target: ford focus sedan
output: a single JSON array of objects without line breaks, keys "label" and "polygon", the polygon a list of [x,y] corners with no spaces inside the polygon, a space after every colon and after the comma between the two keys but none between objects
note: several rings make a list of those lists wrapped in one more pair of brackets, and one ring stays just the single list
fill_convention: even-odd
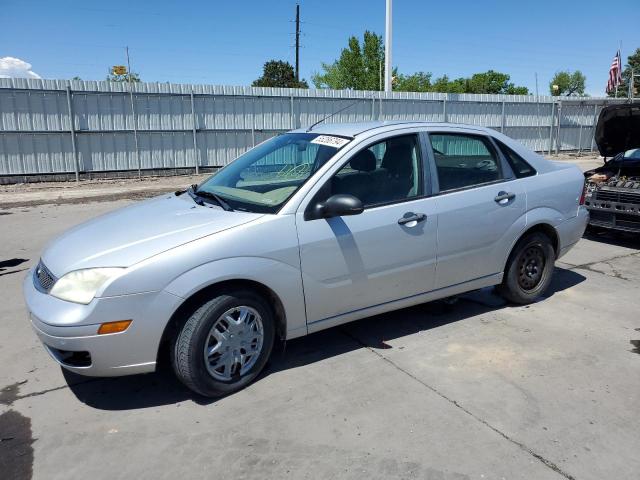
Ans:
[{"label": "ford focus sedan", "polygon": [[361,318],[489,286],[513,303],[526,305],[540,297],[551,283],[555,260],[566,253],[581,238],[589,217],[584,207],[584,177],[576,166],[548,161],[496,131],[479,127],[432,123],[376,123],[323,125],[279,135],[253,148],[201,184],[126,207],[77,226],[50,243],[24,281],[24,293],[33,328],[52,358],[66,369],[83,375],[112,376],[152,372],[165,348],[178,378],[198,394],[217,397],[237,390],[251,382],[265,366],[275,341],[291,339]]}]

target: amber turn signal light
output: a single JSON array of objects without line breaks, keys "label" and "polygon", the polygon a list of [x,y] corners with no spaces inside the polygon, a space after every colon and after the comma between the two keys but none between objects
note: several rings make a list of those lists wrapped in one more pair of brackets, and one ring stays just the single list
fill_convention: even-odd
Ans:
[{"label": "amber turn signal light", "polygon": [[117,321],[105,323],[101,324],[97,331],[98,335],[118,333],[125,331],[129,326],[132,322],[132,320],[123,320],[121,321]]}]

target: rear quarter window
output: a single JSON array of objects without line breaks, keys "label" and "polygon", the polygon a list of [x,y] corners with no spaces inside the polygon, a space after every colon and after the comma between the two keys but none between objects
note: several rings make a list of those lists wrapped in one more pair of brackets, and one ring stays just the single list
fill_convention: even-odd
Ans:
[{"label": "rear quarter window", "polygon": [[522,178],[536,175],[536,170],[512,149],[500,141],[494,138],[494,140],[507,160],[517,178]]}]

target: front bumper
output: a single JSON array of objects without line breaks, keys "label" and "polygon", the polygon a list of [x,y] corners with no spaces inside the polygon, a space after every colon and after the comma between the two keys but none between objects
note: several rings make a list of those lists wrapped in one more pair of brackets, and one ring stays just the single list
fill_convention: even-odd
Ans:
[{"label": "front bumper", "polygon": [[[113,297],[97,298],[86,306],[61,300],[39,291],[34,287],[31,269],[23,282],[23,291],[33,329],[53,359],[66,369],[82,375],[95,376],[117,376],[155,371],[158,350],[164,329],[172,314],[183,299],[166,292],[150,292]],[[97,335],[97,330],[100,324],[113,321],[133,319],[128,329],[121,333]]]},{"label": "front bumper", "polygon": [[591,217],[589,223],[592,226],[635,233],[640,232],[640,213],[624,213],[604,210],[595,208],[590,210]]},{"label": "front bumper", "polygon": [[640,232],[640,196],[634,192],[629,193],[617,190],[604,190],[602,193],[596,192],[587,198],[585,203],[591,215],[589,225],[610,229],[631,232]]}]

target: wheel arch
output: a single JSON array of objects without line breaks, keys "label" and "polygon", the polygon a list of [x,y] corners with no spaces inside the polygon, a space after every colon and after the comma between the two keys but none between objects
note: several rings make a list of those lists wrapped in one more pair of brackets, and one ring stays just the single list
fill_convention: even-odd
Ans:
[{"label": "wheel arch", "polygon": [[558,257],[560,250],[560,242],[558,233],[554,227],[549,223],[541,222],[530,226],[520,234],[512,244],[503,266],[503,271],[506,269],[510,261],[519,242],[526,236],[532,233],[539,232],[545,234],[551,240],[556,259]]},{"label": "wheel arch", "polygon": [[203,287],[193,293],[182,302],[174,312],[165,326],[158,349],[157,358],[159,363],[168,351],[171,339],[174,338],[180,327],[197,307],[206,301],[216,296],[238,289],[249,289],[264,297],[272,308],[276,323],[276,338],[282,341],[286,339],[287,333],[287,322],[285,310],[283,303],[277,294],[269,287],[255,280],[243,279],[231,279],[217,282]]}]

